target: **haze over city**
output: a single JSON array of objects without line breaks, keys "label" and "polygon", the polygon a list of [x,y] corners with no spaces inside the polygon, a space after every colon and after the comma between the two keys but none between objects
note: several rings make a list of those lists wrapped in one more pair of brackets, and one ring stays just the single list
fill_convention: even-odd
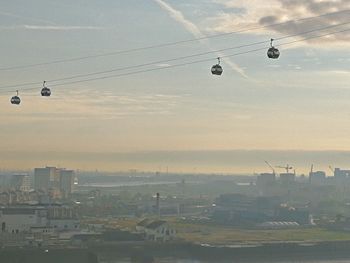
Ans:
[{"label": "haze over city", "polygon": [[0,262],[9,263],[270,263],[350,263],[350,84],[350,0],[103,0],[0,0]]}]

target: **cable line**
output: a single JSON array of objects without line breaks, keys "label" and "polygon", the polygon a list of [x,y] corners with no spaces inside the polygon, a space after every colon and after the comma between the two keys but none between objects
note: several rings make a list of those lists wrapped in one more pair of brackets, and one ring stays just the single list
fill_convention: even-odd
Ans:
[{"label": "cable line", "polygon": [[[166,66],[159,68],[155,68],[136,71],[118,74],[98,77],[79,80],[54,84],[50,86],[52,87],[63,86],[72,84],[88,82],[98,80],[127,76],[156,71],[161,70],[180,67],[188,65],[196,64],[206,62],[213,61],[213,57],[209,59],[205,59],[188,62],[172,65]],[[308,37],[304,39],[301,39],[293,41],[282,43],[278,46],[284,46],[289,45],[307,40],[313,39],[320,38],[350,31],[350,27],[349,29],[342,30],[328,33],[320,35]],[[259,51],[266,50],[266,47],[260,48],[237,53],[234,54],[221,56],[220,58],[227,58],[255,52]],[[21,90],[24,91],[35,90],[38,88],[25,88]],[[6,93],[14,91],[0,91],[0,93]]]},{"label": "cable line", "polygon": [[[125,67],[121,67],[103,71],[93,72],[91,73],[74,75],[66,77],[48,80],[46,81],[50,83],[57,82],[79,78],[110,73],[114,72],[139,68],[170,62],[187,59],[200,56],[231,50],[263,44],[267,43],[267,41],[260,41],[253,43],[247,44],[231,47],[215,50],[184,56],[169,59],[154,61],[152,62],[135,65]],[[314,29],[298,33],[277,38],[274,39],[274,41],[282,40],[293,37],[300,36],[328,29],[350,24],[350,21],[346,22],[319,28]],[[41,84],[43,82],[30,82],[28,83],[24,83],[4,86],[0,86],[0,89],[16,88]],[[55,86],[55,84],[51,84],[50,86]],[[307,40],[306,38],[302,40]],[[156,68],[155,70],[160,69]]]},{"label": "cable line", "polygon": [[[120,74],[101,77],[87,79],[83,80],[79,80],[70,82],[55,84],[51,86],[61,86],[65,85],[78,83],[87,82],[95,80],[99,80],[108,78],[112,78],[132,75],[137,74],[154,71],[161,70],[189,65],[211,61],[214,59],[210,58],[212,59],[206,59],[200,60],[184,63],[173,65],[165,66],[165,67],[149,69],[126,73]],[[279,46],[284,46],[289,45],[307,40],[319,38],[350,31],[350,29],[346,29],[344,30],[338,31],[325,34],[316,36],[309,37],[304,39],[298,40],[293,41],[280,44]],[[237,53],[234,54],[221,56],[221,58],[227,58],[241,55],[255,52],[263,50],[266,50],[266,47],[262,48],[260,48],[243,52]]]},{"label": "cable line", "polygon": [[255,30],[284,25],[289,23],[298,22],[315,19],[317,18],[335,15],[343,13],[350,12],[350,9],[347,9],[334,12],[322,14],[317,16],[308,17],[282,22],[261,26],[254,27],[223,33],[195,38],[165,43],[136,48],[117,51],[85,56],[54,60],[45,62],[29,64],[25,65],[12,66],[0,68],[0,71],[6,71],[20,69],[30,68],[70,62],[85,60],[93,58],[103,57],[140,51],[159,48],[173,46],[185,43],[188,43],[208,39],[221,37]]}]

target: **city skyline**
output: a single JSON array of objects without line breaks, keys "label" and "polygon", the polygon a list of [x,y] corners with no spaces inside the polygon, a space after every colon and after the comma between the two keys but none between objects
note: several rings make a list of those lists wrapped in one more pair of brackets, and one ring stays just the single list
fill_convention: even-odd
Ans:
[{"label": "city skyline", "polygon": [[[333,176],[334,168],[349,169],[350,165],[349,161],[350,151],[296,151],[240,150],[229,150],[227,151],[173,151],[114,153],[76,153],[70,152],[33,153],[29,156],[26,152],[21,157],[17,154],[11,153],[4,154],[1,166],[1,170],[14,171],[28,171],[38,167],[67,167],[76,171],[89,172],[113,173],[134,171],[137,172],[148,172],[196,174],[211,174],[252,175],[267,172],[271,172],[271,168],[267,165],[265,161],[269,162],[275,169],[277,174],[282,173],[286,170],[276,166],[285,166],[288,164],[294,167],[290,170],[298,175],[308,175],[312,165],[314,171],[323,171],[329,176]],[[21,160],[21,166],[13,167],[17,162],[11,163],[11,159],[15,156]],[[37,164],[32,167],[32,163]]]}]

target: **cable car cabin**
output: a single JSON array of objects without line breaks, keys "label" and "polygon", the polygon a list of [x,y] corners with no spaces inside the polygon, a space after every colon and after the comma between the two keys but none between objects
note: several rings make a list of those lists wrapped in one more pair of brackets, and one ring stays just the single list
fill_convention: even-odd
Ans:
[{"label": "cable car cabin", "polygon": [[45,97],[49,97],[51,95],[51,91],[50,89],[46,87],[46,81],[43,82],[43,87],[41,91],[41,95]]},{"label": "cable car cabin", "polygon": [[270,47],[268,50],[267,54],[268,58],[274,59],[278,59],[280,55],[280,51],[276,48],[274,47]]},{"label": "cable car cabin", "polygon": [[42,87],[41,94],[42,96],[49,97],[51,94],[51,90],[49,88],[45,87],[43,89]]},{"label": "cable car cabin", "polygon": [[21,101],[19,97],[20,96],[13,96],[11,99],[11,104],[18,105],[19,105]]},{"label": "cable car cabin", "polygon": [[224,72],[223,71],[222,67],[218,64],[217,64],[213,66],[212,65],[211,72],[213,75],[220,75]]}]

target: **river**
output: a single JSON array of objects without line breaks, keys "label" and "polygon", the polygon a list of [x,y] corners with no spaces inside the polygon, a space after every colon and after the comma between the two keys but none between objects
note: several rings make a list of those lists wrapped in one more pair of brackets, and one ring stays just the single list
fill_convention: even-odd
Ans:
[{"label": "river", "polygon": [[[190,259],[180,259],[168,258],[165,258],[161,259],[156,259],[152,262],[157,263],[234,263],[247,263],[247,261],[219,261],[221,260],[211,261],[196,260]],[[280,261],[274,261],[274,263],[349,263],[350,261],[350,260],[308,260],[310,261],[304,260],[296,260],[294,261],[282,260]],[[116,259],[100,260],[99,263],[149,263],[152,261],[131,261],[131,259],[124,258],[126,259]],[[266,261],[249,261],[249,263],[258,263],[262,262],[266,263]]]}]

